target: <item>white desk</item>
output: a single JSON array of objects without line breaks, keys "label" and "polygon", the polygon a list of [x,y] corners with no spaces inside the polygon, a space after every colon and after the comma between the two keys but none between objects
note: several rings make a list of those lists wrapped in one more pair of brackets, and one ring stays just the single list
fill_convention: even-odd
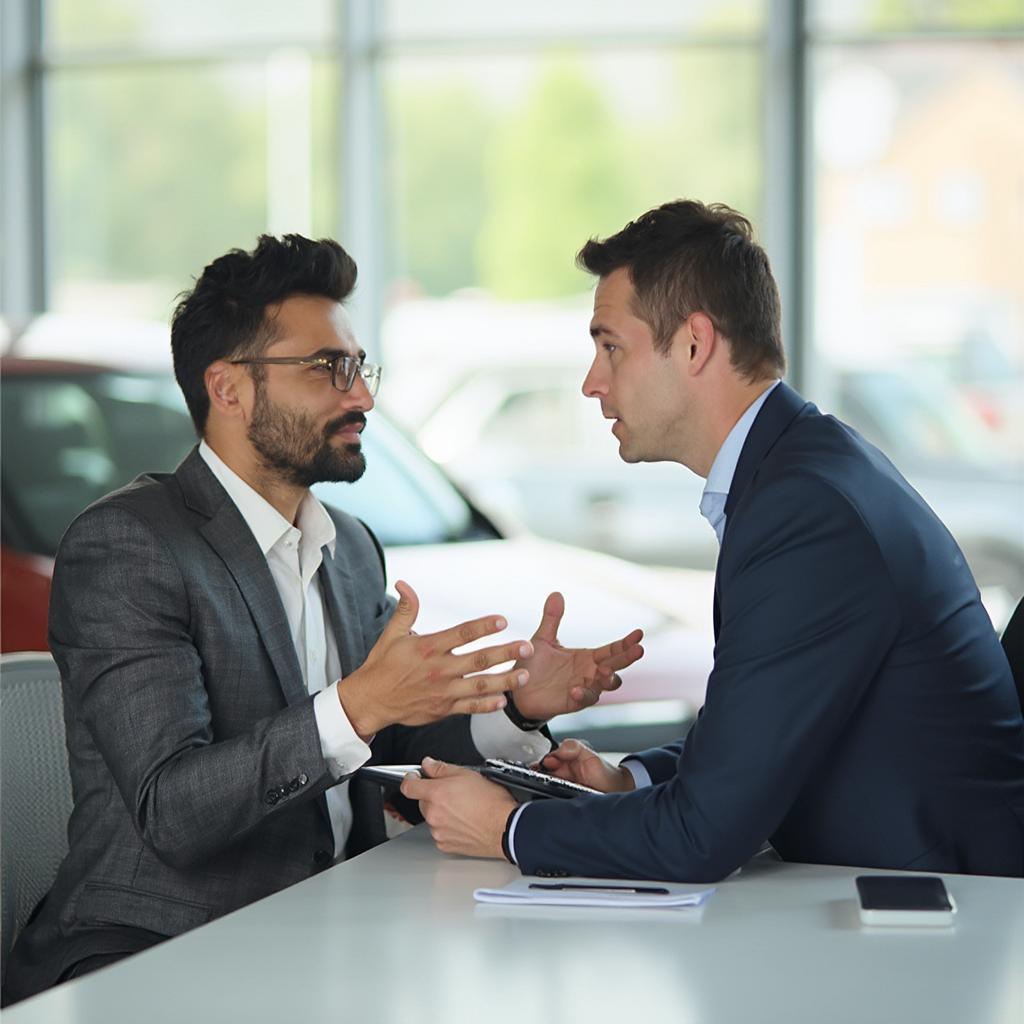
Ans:
[{"label": "white desk", "polygon": [[670,1024],[729,1022],[955,1024],[1024,1023],[1024,880],[947,875],[947,885],[960,907],[954,930],[866,931],[859,926],[854,899],[853,869],[757,862],[721,886],[703,911],[481,907],[471,900],[475,886],[504,884],[515,872],[507,863],[449,858],[436,852],[424,828],[417,828],[373,852],[136,957],[6,1010],[4,1024],[79,1024],[236,1022],[501,1024],[666,1022]]}]

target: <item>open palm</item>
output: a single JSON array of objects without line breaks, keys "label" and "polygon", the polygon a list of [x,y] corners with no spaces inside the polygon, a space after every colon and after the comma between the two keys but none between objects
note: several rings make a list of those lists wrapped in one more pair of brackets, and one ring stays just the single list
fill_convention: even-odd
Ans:
[{"label": "open palm", "polygon": [[642,631],[637,629],[620,639],[596,648],[566,648],[558,641],[557,632],[566,607],[561,593],[554,592],[546,600],[540,625],[532,638],[534,655],[516,662],[516,667],[529,670],[529,683],[516,691],[514,698],[517,709],[525,718],[546,720],[560,714],[572,712],[596,703],[603,692],[616,689],[621,683],[617,673],[642,657]]}]

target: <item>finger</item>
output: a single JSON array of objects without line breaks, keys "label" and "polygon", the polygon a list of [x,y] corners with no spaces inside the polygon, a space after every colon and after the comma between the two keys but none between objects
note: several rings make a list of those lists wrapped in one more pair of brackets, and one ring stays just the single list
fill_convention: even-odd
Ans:
[{"label": "finger", "polygon": [[557,633],[565,608],[564,596],[558,592],[553,592],[546,598],[540,624],[532,639],[546,641],[552,643],[557,642]]},{"label": "finger", "polygon": [[452,764],[427,756],[422,759],[421,769],[430,779],[447,778],[463,775],[475,774],[472,769]]},{"label": "finger", "polygon": [[532,656],[534,647],[526,641],[516,641],[512,643],[483,648],[461,655],[453,655],[446,668],[454,675],[465,676],[472,672],[482,672],[496,665]]},{"label": "finger", "polygon": [[644,648],[638,644],[627,649],[603,659],[596,659],[599,671],[612,672],[624,669],[644,656]]},{"label": "finger", "polygon": [[428,778],[440,778],[451,773],[452,767],[444,762],[427,756],[422,759],[421,766],[422,773]]},{"label": "finger", "polygon": [[621,639],[594,649],[593,656],[596,661],[602,661],[620,654],[638,644],[643,637],[643,631],[637,628]]},{"label": "finger", "polygon": [[622,684],[622,680],[618,673],[609,671],[603,668],[599,668],[598,672],[594,679],[590,682],[587,688],[593,691],[597,697],[602,692],[610,692],[618,689]]},{"label": "finger", "polygon": [[430,641],[432,647],[439,652],[448,652],[481,638],[501,631],[507,628],[507,621],[501,616],[486,616],[476,619],[467,621],[450,628],[422,638]]},{"label": "finger", "polygon": [[502,694],[485,697],[465,697],[454,700],[451,705],[450,715],[470,715],[491,713],[503,709],[507,704],[507,698]]},{"label": "finger", "polygon": [[386,628],[402,635],[410,633],[418,615],[419,607],[418,596],[411,586],[404,581],[399,580],[395,583],[395,588],[399,595],[399,602]]},{"label": "finger", "polygon": [[598,702],[601,690],[596,690],[589,687],[573,687],[570,691],[569,695],[575,706],[572,710],[580,710],[584,708],[592,706]]},{"label": "finger", "polygon": [[575,739],[567,739],[560,742],[558,746],[548,753],[543,760],[548,767],[558,764],[567,763],[577,760],[583,753],[589,749],[583,742]]},{"label": "finger", "polygon": [[426,796],[429,791],[429,783],[417,774],[410,772],[404,776],[399,788],[401,793],[409,799],[420,800]]}]

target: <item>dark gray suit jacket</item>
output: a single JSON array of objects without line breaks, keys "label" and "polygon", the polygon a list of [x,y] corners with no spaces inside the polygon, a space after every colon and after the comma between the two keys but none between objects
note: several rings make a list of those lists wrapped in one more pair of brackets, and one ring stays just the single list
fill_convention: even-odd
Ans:
[{"label": "dark gray suit jacket", "polygon": [[[323,792],[334,783],[323,758],[311,698],[306,691],[285,613],[264,556],[238,509],[194,449],[174,474],[145,476],[89,507],[68,529],[57,556],[50,609],[50,645],[61,671],[74,802],[69,828],[70,849],[50,894],[17,941],[6,971],[5,996],[19,999],[54,984],[69,965],[89,955],[124,949],[126,928],[171,937],[308,877],[331,863],[334,845]],[[361,665],[394,609],[386,594],[382,553],[369,529],[350,516],[332,510],[338,534],[334,558],[325,547],[320,577],[344,675]],[[429,753],[465,763],[480,760],[464,715],[428,727],[384,729],[372,742],[373,761],[410,763]],[[356,781],[351,786],[354,820],[348,851],[350,856],[384,839],[379,790]]]}]

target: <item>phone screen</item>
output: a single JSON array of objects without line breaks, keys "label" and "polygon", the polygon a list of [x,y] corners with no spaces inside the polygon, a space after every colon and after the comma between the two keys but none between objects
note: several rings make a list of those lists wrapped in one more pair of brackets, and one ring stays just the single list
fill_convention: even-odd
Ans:
[{"label": "phone screen", "polygon": [[861,907],[865,910],[909,910],[949,912],[952,908],[943,880],[936,876],[880,876],[857,876],[856,881]]}]

